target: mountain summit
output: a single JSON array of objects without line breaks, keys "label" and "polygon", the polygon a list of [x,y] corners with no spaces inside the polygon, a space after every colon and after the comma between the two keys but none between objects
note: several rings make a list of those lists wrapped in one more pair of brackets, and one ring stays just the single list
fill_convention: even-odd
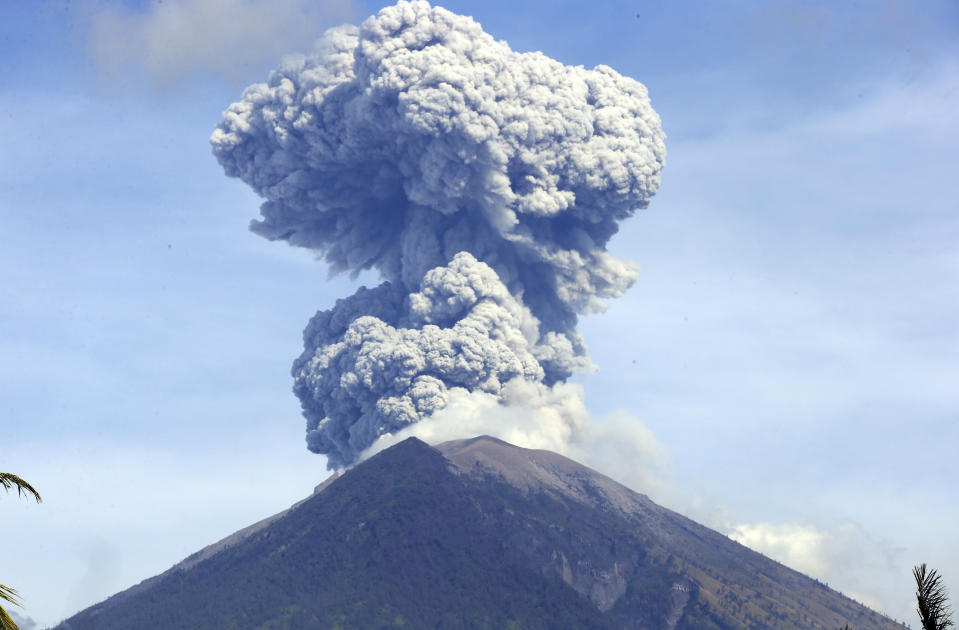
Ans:
[{"label": "mountain summit", "polygon": [[249,527],[193,555],[171,569],[65,620],[55,630],[255,630],[472,628],[702,630],[744,628],[785,630],[836,629],[847,623],[857,630],[888,630],[905,628],[823,585],[655,503],[591,469],[552,452],[520,448],[486,436],[430,446],[412,437],[319,486],[313,495],[284,512]]}]

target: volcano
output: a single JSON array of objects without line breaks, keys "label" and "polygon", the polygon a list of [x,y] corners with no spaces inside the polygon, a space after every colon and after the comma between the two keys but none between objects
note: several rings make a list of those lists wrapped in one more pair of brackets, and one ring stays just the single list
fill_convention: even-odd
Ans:
[{"label": "volcano", "polygon": [[607,477],[556,453],[520,448],[487,436],[430,446],[412,437],[321,484],[308,499],[198,552],[164,572],[79,613],[58,625],[55,630],[249,630],[477,628],[699,630],[735,629],[834,630],[848,624],[857,630],[901,630],[901,625],[817,582],[651,501]]}]

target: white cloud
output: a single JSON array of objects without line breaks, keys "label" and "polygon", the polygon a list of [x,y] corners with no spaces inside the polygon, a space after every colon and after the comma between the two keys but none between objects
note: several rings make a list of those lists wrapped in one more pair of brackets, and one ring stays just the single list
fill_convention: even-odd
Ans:
[{"label": "white cloud", "polygon": [[232,83],[245,80],[264,63],[275,63],[282,55],[306,49],[330,26],[352,20],[355,14],[352,0],[168,0],[151,3],[145,13],[106,5],[92,17],[88,50],[107,72],[116,73],[127,68],[145,72],[156,86],[171,87],[196,74],[212,74]]},{"label": "white cloud", "polygon": [[820,580],[863,604],[880,611],[904,610],[911,591],[909,583],[908,562],[902,559],[903,551],[876,540],[855,523],[845,522],[831,528],[821,528],[808,524],[786,523],[760,523],[727,525],[721,528],[731,539],[805,574]]}]

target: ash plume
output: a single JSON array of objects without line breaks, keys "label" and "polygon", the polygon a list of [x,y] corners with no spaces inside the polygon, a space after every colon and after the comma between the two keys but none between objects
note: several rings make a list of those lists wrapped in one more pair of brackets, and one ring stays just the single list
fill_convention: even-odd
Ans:
[{"label": "ash plume", "polygon": [[304,332],[304,351],[293,364],[294,388],[306,416],[308,448],[327,455],[331,469],[348,465],[382,436],[396,433],[470,397],[510,404],[509,392],[535,390],[523,400],[556,401],[550,393],[574,372],[592,367],[576,326],[578,315],[604,309],[604,299],[620,296],[636,278],[636,267],[605,250],[620,221],[647,205],[658,186],[665,157],[664,134],[643,85],[602,65],[592,69],[566,66],[539,53],[519,53],[484,32],[477,22],[421,1],[387,7],[360,25],[328,30],[311,54],[288,59],[262,84],[253,85],[227,111],[211,138],[214,154],[229,176],[239,177],[265,199],[252,232],[315,251],[334,273],[376,269],[385,281],[374,289],[363,288],[313,317]]}]

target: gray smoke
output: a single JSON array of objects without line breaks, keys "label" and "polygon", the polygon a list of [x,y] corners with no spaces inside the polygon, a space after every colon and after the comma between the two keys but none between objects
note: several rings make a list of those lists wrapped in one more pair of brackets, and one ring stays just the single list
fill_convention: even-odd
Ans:
[{"label": "gray smoke", "polygon": [[294,389],[304,408],[309,449],[328,455],[330,468],[346,466],[381,436],[397,432],[447,406],[451,394],[503,397],[510,383],[527,382],[544,391],[591,365],[576,326],[578,315],[604,308],[603,299],[621,295],[636,278],[636,266],[611,256],[604,248],[622,220],[647,205],[657,188],[665,157],[664,134],[643,85],[602,65],[592,70],[566,66],[539,53],[518,53],[486,34],[477,22],[423,2],[401,2],[368,19],[358,28],[349,26],[328,30],[311,55],[287,59],[264,84],[253,85],[229,108],[211,138],[214,153],[228,175],[240,177],[265,199],[251,228],[256,234],[316,251],[336,273],[377,269],[385,281],[374,289],[363,289],[314,316],[304,332],[304,353],[293,363]]}]

